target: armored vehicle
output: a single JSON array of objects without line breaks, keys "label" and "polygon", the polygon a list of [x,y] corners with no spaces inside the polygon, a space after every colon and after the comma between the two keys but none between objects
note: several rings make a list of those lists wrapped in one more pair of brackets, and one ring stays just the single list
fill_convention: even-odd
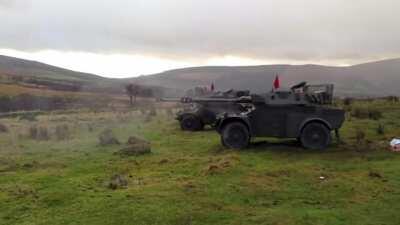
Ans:
[{"label": "armored vehicle", "polygon": [[198,98],[184,97],[179,99],[167,98],[160,99],[163,101],[171,101],[182,102],[185,108],[177,113],[176,118],[179,122],[182,130],[195,131],[202,130],[205,125],[209,125],[214,126],[217,120],[216,118],[218,114],[225,112],[230,113],[238,113],[246,111],[246,104],[238,104],[232,101],[214,101],[214,99],[236,99],[245,96],[249,96],[250,92],[247,90],[233,90],[233,89],[223,92],[214,92],[208,95]]},{"label": "armored vehicle", "polygon": [[297,138],[305,148],[314,149],[323,149],[327,148],[331,141],[331,132],[334,131],[339,139],[339,133],[338,131],[345,119],[343,110],[334,108],[330,106],[333,100],[333,84],[312,85],[308,85],[304,82],[294,86],[289,91],[275,91],[260,95],[243,96],[236,99],[214,99],[216,102],[221,101],[235,102],[239,104],[243,103],[252,105],[244,112],[226,112],[217,116],[216,129],[220,134],[222,144],[227,147],[237,149],[245,148],[249,145],[251,138],[260,137]]}]

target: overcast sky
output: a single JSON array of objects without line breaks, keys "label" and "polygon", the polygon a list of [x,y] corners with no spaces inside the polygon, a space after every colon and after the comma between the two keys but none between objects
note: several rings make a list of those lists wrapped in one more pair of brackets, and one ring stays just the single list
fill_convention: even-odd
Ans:
[{"label": "overcast sky", "polygon": [[295,64],[310,63],[336,65],[345,65],[388,58],[400,57],[400,18],[399,13],[400,1],[396,0],[111,0],[0,0],[0,54],[32,59],[76,70],[114,77],[133,76],[158,72],[179,67],[209,65],[249,65],[282,63]]}]

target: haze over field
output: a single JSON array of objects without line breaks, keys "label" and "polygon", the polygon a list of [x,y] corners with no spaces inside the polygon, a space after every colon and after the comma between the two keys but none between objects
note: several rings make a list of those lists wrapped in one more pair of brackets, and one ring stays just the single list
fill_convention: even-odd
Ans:
[{"label": "haze over field", "polygon": [[400,2],[395,0],[331,1],[307,0],[292,1],[254,0],[247,1],[231,0],[193,0],[189,1],[175,0],[135,0],[98,1],[92,0],[80,1],[76,0],[62,1],[40,0],[0,0],[0,18],[2,22],[0,34],[0,54],[35,60],[70,69],[113,77],[129,77],[160,72],[171,69],[196,66],[225,65],[305,64],[311,63],[335,66],[348,65],[384,59],[400,57],[400,29],[398,25],[397,10],[400,6]]}]

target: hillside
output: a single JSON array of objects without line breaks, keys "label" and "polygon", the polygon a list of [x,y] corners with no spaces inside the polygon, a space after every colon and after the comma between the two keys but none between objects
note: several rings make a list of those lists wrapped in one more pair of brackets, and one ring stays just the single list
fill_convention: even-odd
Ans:
[{"label": "hillside", "polygon": [[171,88],[187,89],[197,85],[208,85],[214,81],[217,88],[222,90],[231,88],[240,89],[249,89],[254,92],[261,92],[270,91],[274,77],[279,74],[283,86],[287,86],[303,81],[307,81],[311,83],[334,83],[336,86],[336,93],[343,96],[373,96],[396,95],[400,95],[400,59],[393,59],[345,67],[334,67],[315,65],[275,65],[253,66],[227,67],[201,67],[172,70],[157,74],[146,76],[142,76],[135,79],[138,83],[149,85],[158,85]]},{"label": "hillside", "polygon": [[0,74],[11,75],[33,76],[37,77],[61,80],[78,81],[82,82],[93,81],[97,81],[107,79],[100,76],[92,74],[73,71],[53,66],[39,62],[27,60],[6,56],[0,55]]},{"label": "hillside", "polygon": [[157,92],[167,95],[179,95],[184,92],[179,90],[186,90],[198,85],[210,85],[213,81],[217,89],[224,90],[232,88],[239,89],[248,89],[257,93],[269,91],[276,73],[280,76],[282,85],[288,87],[298,82],[305,81],[312,83],[334,83],[336,87],[336,94],[343,96],[375,96],[400,95],[400,59],[394,59],[368,63],[345,67],[336,67],[316,65],[271,65],[230,67],[224,66],[202,67],[186,68],[167,71],[158,74],[142,76],[135,78],[117,79],[107,78],[92,74],[78,72],[57,67],[38,62],[26,60],[0,55],[0,84],[10,79],[13,82],[23,80],[24,85],[44,86],[57,90],[102,92],[122,94],[124,85],[131,82],[135,82],[151,88]]},{"label": "hillside", "polygon": [[[30,93],[32,89],[63,91],[90,92],[120,94],[124,94],[124,86],[131,81],[127,79],[108,78],[93,74],[74,71],[34,61],[0,55],[0,84],[12,85],[17,86],[15,89],[27,92]],[[143,89],[152,89],[153,93],[167,92],[170,90],[155,86],[147,86]]]}]

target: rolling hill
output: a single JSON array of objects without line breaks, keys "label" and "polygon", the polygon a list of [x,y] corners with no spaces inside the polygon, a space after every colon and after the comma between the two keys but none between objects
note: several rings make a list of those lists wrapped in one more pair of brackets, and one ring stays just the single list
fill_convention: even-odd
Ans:
[{"label": "rolling hill", "polygon": [[[124,94],[124,87],[127,83],[132,81],[128,79],[122,79],[106,78],[98,75],[69,70],[35,61],[0,55],[0,84],[4,89],[4,85],[8,85],[7,88],[10,89],[9,85],[20,86],[13,89],[22,90],[21,87],[25,88],[28,93],[32,91],[32,88],[37,88],[48,89],[58,91],[93,92],[107,93],[120,94]],[[145,86],[155,92],[168,90],[161,87]]]},{"label": "rolling hill", "polygon": [[53,66],[39,62],[22,59],[6,56],[0,55],[0,74],[7,75],[11,75],[32,76],[40,78],[47,78],[52,79],[69,81],[88,82],[105,80],[107,79],[97,75],[79,72],[74,71],[65,69],[58,67]]},{"label": "rolling hill", "polygon": [[248,89],[256,93],[270,91],[274,77],[278,74],[281,80],[282,86],[288,87],[298,82],[305,81],[312,83],[334,83],[336,87],[336,94],[343,96],[377,96],[400,95],[400,59],[392,59],[344,67],[338,67],[315,65],[277,65],[243,66],[230,67],[226,66],[200,67],[177,69],[155,74],[131,78],[119,79],[106,78],[93,74],[83,73],[65,69],[37,62],[0,55],[0,77],[14,77],[33,78],[45,83],[60,85],[79,85],[81,91],[89,91],[122,93],[124,84],[132,82],[159,89],[167,95],[177,95],[182,94],[184,90],[200,85],[210,85],[213,81],[217,89],[224,90],[232,88],[239,89]]},{"label": "rolling hill", "polygon": [[336,94],[343,96],[375,96],[400,95],[400,59],[387,60],[344,67],[338,67],[315,65],[274,65],[252,66],[226,67],[205,67],[187,68],[167,71],[162,73],[135,78],[135,82],[148,85],[158,85],[171,88],[183,89],[187,89],[197,85],[210,85],[213,81],[217,88],[222,90],[231,88],[240,89],[248,89],[257,93],[270,91],[274,77],[278,74],[283,85],[287,87],[302,81],[307,81],[310,83],[334,83],[336,86]]}]

